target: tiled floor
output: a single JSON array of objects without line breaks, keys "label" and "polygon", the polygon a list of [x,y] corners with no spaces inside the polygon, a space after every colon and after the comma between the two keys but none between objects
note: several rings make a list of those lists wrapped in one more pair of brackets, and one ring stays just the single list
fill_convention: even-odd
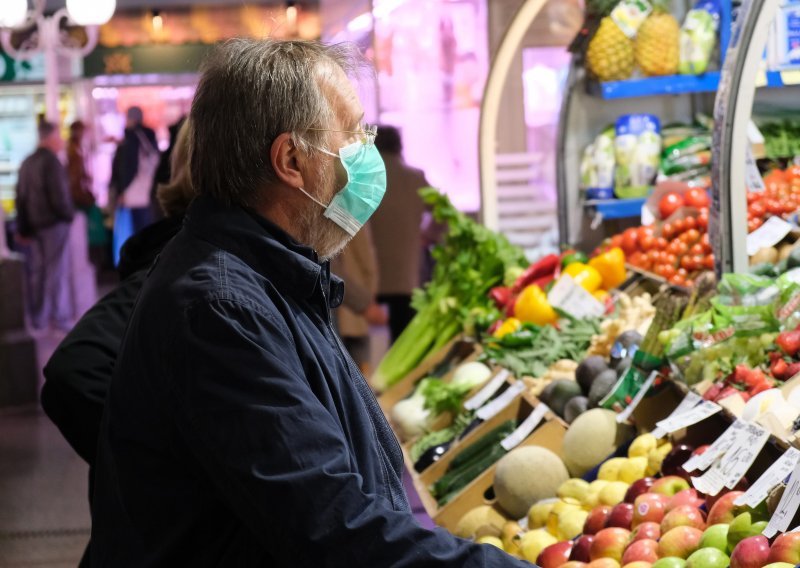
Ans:
[{"label": "tiled floor", "polygon": [[[89,536],[90,524],[87,496],[87,466],[66,443],[56,428],[36,405],[0,410],[0,568],[74,568],[78,564]],[[385,350],[388,337],[385,329],[375,329],[373,335],[373,359],[375,364]],[[60,339],[55,335],[38,340],[40,369]],[[417,517],[424,526],[432,526],[432,522],[422,511],[418,499],[412,494],[410,498]]]}]

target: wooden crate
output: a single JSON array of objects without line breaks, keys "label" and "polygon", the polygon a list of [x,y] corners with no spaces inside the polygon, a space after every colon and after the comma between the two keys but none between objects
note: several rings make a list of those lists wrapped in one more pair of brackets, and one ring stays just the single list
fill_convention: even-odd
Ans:
[{"label": "wooden crate", "polygon": [[[453,530],[459,520],[468,510],[483,504],[493,505],[495,501],[491,488],[493,484],[496,464],[490,467],[467,486],[453,499],[443,507],[439,507],[429,490],[430,486],[444,474],[454,458],[458,455],[459,451],[450,451],[437,462],[420,475],[412,475],[414,485],[427,512],[438,525]],[[507,420],[516,419],[518,423],[525,419],[539,402],[523,393],[502,411],[469,434],[458,446],[462,451],[480,439],[487,433]],[[563,438],[566,430],[562,422],[549,412],[542,422],[518,447],[533,445],[545,447],[561,456]]]}]

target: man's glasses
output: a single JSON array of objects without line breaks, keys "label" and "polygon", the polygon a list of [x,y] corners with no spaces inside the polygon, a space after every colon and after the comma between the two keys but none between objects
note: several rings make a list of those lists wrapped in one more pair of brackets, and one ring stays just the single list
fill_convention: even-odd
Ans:
[{"label": "man's glasses", "polygon": [[306,130],[315,131],[337,132],[351,134],[359,137],[362,143],[366,145],[373,145],[377,136],[377,125],[372,125],[364,123],[357,131],[326,129],[309,128]]}]

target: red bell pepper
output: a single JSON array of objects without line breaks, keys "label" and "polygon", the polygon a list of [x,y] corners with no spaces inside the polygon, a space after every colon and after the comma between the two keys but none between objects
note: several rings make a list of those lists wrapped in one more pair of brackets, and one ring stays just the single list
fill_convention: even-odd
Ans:
[{"label": "red bell pepper", "polygon": [[786,355],[793,357],[800,351],[800,331],[796,330],[791,331],[786,331],[779,334],[776,340],[776,343]]},{"label": "red bell pepper", "polygon": [[510,287],[499,286],[491,289],[489,292],[489,297],[495,304],[495,305],[499,310],[504,311],[513,297]]},{"label": "red bell pepper", "polygon": [[552,254],[544,257],[526,269],[523,273],[516,281],[512,287],[512,293],[517,294],[529,285],[533,284],[536,280],[547,276],[551,276],[555,274],[556,270],[560,265],[560,256],[556,254]]}]

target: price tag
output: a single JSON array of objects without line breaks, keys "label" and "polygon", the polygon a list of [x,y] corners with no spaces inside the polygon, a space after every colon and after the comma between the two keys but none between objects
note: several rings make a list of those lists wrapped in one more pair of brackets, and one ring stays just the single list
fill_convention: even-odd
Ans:
[{"label": "price tag", "polygon": [[718,460],[714,464],[706,473],[699,477],[695,477],[691,478],[693,486],[699,491],[707,495],[713,496],[718,494],[722,489],[725,483],[725,476],[722,467],[722,461]]},{"label": "price tag", "polygon": [[712,443],[703,454],[692,457],[684,463],[682,467],[688,472],[699,470],[704,470],[711,466],[716,460],[721,455],[729,449],[735,441],[739,433],[745,426],[744,422],[737,419],[725,432]]},{"label": "price tag", "polygon": [[507,437],[501,441],[501,445],[505,450],[509,451],[517,446],[533,432],[533,431],[541,422],[546,414],[550,409],[544,403],[540,403],[524,421]]},{"label": "price tag", "polygon": [[617,416],[617,422],[622,423],[628,420],[634,411],[651,387],[659,375],[658,371],[653,371],[648,377],[631,401],[631,403],[621,412]]},{"label": "price tag", "polygon": [[482,389],[464,403],[464,408],[471,411],[479,408],[485,404],[506,382],[511,373],[506,369],[501,369]]},{"label": "price tag", "polygon": [[762,534],[768,538],[772,538],[779,532],[785,532],[788,528],[800,504],[800,463],[795,467],[790,477],[786,488],[776,510]]},{"label": "price tag", "polygon": [[725,454],[721,461],[722,470],[725,477],[725,487],[732,490],[747,472],[770,437],[769,431],[755,424],[747,423],[746,427],[738,437],[734,444]]},{"label": "price tag", "polygon": [[770,466],[766,471],[753,485],[749,487],[745,493],[737,498],[734,504],[739,506],[746,505],[753,508],[756,507],[767,498],[771,490],[790,475],[800,461],[800,451],[794,448],[791,448],[785,452],[781,458]]},{"label": "price tag", "polygon": [[[673,411],[668,418],[669,419],[674,417],[690,409],[699,403],[702,399],[702,397],[696,393],[690,391]],[[667,433],[657,427],[652,432],[656,438],[663,438]]]},{"label": "price tag", "polygon": [[606,309],[604,304],[601,303],[582,287],[577,284],[573,278],[568,275],[562,275],[550,291],[548,295],[548,300],[551,305],[560,309],[579,319],[590,317],[598,317],[603,315]]},{"label": "price tag", "polygon": [[511,385],[499,396],[479,409],[476,413],[476,417],[484,421],[491,419],[510,404],[515,398],[525,390],[525,384],[521,381]]},{"label": "price tag", "polygon": [[[757,165],[755,157],[752,150],[752,147],[748,144],[746,148],[745,179],[746,186],[749,191],[756,192],[765,192],[766,187]],[[765,245],[769,247],[773,245]]]},{"label": "price tag", "polygon": [[780,242],[792,229],[792,225],[778,216],[772,216],[763,225],[751,233],[747,237],[747,252],[750,257],[762,248],[771,247]]},{"label": "price tag", "polygon": [[658,428],[668,434],[700,422],[705,419],[721,411],[722,407],[713,402],[704,400],[696,406],[676,416],[671,416],[657,423]]}]

